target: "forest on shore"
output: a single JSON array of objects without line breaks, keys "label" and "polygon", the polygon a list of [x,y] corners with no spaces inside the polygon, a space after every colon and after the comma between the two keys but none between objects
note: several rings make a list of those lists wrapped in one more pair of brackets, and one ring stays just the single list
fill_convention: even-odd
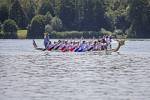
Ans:
[{"label": "forest on shore", "polygon": [[87,38],[97,37],[104,34],[126,34],[130,38],[150,38],[150,0],[0,0],[0,38],[18,38],[18,34],[26,38],[42,38],[45,32],[49,33],[51,38],[78,38],[82,37]]}]

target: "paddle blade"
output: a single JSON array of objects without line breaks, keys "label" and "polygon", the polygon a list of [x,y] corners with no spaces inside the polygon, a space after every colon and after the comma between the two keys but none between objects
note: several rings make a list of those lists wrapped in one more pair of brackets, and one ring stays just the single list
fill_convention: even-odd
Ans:
[{"label": "paddle blade", "polygon": [[37,48],[37,44],[36,44],[35,40],[33,40],[33,44],[34,48]]}]

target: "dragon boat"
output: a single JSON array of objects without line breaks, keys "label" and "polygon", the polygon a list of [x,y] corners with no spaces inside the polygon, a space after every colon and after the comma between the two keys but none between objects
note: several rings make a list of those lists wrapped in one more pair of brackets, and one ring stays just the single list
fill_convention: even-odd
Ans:
[{"label": "dragon boat", "polygon": [[[101,50],[97,50],[83,51],[86,52],[96,52],[94,51],[99,52],[104,51],[115,52],[119,51],[119,50],[125,43],[125,39],[116,39],[115,41],[117,42],[117,46],[114,48]],[[33,47],[37,50],[44,51],[48,51],[48,49],[38,47],[36,42],[35,41],[34,39],[33,41]],[[52,50],[49,52],[56,51],[58,52],[59,50],[60,52],[62,51],[58,49],[56,50]],[[66,52],[70,52],[69,49],[68,51],[64,51]],[[73,50],[72,52],[74,52]]]}]

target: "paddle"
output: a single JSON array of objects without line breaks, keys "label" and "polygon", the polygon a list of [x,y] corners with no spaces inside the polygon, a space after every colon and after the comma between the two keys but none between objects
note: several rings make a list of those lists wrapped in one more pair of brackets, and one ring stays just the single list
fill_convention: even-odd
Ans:
[{"label": "paddle", "polygon": [[36,50],[39,50],[44,51],[48,49],[46,48],[38,48],[38,47],[34,39],[33,40],[33,45]]}]

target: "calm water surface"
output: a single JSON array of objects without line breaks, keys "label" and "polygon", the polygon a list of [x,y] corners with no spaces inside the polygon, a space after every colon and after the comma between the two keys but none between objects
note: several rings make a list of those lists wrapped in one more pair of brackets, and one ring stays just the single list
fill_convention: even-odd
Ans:
[{"label": "calm water surface", "polygon": [[[100,54],[90,53],[73,53],[51,52],[43,52],[34,50],[32,46],[32,40],[0,40],[0,100],[150,100],[150,40],[127,41],[125,46],[120,49],[120,53],[114,53],[111,55]],[[42,46],[42,40],[36,40],[38,45]]]}]

